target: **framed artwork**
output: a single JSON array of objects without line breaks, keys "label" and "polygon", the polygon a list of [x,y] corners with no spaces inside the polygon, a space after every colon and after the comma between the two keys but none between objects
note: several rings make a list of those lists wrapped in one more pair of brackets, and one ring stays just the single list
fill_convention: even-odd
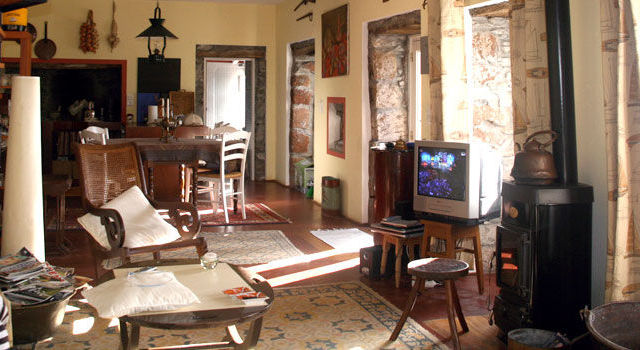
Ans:
[{"label": "framed artwork", "polygon": [[346,141],[345,136],[345,127],[346,105],[344,97],[327,97],[327,153],[338,157],[345,158],[345,147]]},{"label": "framed artwork", "polygon": [[328,12],[322,14],[322,78],[346,75],[348,74],[348,6],[346,4]]}]

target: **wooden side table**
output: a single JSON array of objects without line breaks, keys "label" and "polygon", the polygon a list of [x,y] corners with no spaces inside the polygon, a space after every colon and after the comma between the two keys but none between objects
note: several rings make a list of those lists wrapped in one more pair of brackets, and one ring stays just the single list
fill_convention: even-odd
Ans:
[{"label": "wooden side table", "polygon": [[[481,244],[481,239],[478,225],[469,226],[426,220],[420,220],[424,225],[424,234],[420,253],[422,257],[437,257],[455,259],[457,252],[465,252],[474,254],[477,281],[480,295],[484,293],[484,281],[483,264]],[[430,250],[430,244],[431,238],[438,238],[446,241],[446,249],[444,253],[435,252]],[[456,242],[461,239],[467,239],[472,238],[474,248],[472,249],[457,246]]]},{"label": "wooden side table", "polygon": [[403,312],[389,340],[395,341],[415,304],[416,299],[423,287],[426,280],[435,280],[444,281],[446,290],[447,300],[447,311],[449,324],[453,341],[454,349],[458,350],[460,347],[456,324],[456,314],[459,321],[464,332],[468,332],[469,329],[464,317],[455,286],[455,279],[468,275],[469,265],[465,262],[459,260],[444,258],[427,258],[411,261],[408,266],[408,270],[409,274],[416,276],[416,280],[411,291]]},{"label": "wooden side table", "polygon": [[[45,175],[43,178],[43,191],[45,196],[50,196],[56,198],[56,246],[63,253],[68,253],[71,249],[71,244],[64,236],[65,232],[66,210],[65,192],[71,188],[72,181],[69,177],[62,175]],[[44,210],[45,216],[47,211],[46,198],[44,199]]]},{"label": "wooden side table", "polygon": [[371,231],[382,235],[383,240],[382,247],[383,248],[380,269],[381,272],[386,271],[387,257],[391,244],[395,245],[395,284],[396,288],[399,288],[402,269],[402,251],[404,247],[408,247],[409,260],[414,260],[414,250],[416,245],[420,246],[422,239],[422,233],[406,234],[401,234],[379,229],[372,229]]}]

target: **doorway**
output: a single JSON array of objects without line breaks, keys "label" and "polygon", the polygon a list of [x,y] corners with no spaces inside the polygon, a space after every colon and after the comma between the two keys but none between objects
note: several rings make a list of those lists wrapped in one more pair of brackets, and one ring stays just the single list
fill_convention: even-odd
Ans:
[{"label": "doorway", "polygon": [[289,185],[304,192],[309,184],[309,181],[313,181],[313,151],[314,135],[313,131],[314,121],[314,88],[315,66],[315,39],[290,44],[289,77],[290,102],[289,143]]},{"label": "doorway", "polygon": [[264,180],[266,176],[266,47],[260,46],[214,45],[201,45],[197,44],[196,51],[195,69],[196,73],[195,92],[195,113],[205,118],[205,88],[206,84],[205,65],[206,59],[233,61],[245,61],[245,130],[252,132],[250,147],[251,150],[247,156],[247,170],[252,180]]},{"label": "doorway", "polygon": [[247,91],[246,76],[246,60],[224,60],[207,58],[205,61],[205,116],[204,120],[206,125],[211,128],[220,123],[228,124],[238,129],[245,129],[247,123],[246,112],[246,95]]}]

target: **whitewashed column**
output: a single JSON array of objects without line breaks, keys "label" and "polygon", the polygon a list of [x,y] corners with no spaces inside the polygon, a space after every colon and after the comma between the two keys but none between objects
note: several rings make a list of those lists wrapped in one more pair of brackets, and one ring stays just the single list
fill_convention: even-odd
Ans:
[{"label": "whitewashed column", "polygon": [[7,154],[5,175],[2,229],[2,242],[1,255],[16,254],[22,247],[26,247],[38,259],[44,262],[45,256],[43,206],[41,139],[40,92],[40,77],[16,76],[12,80],[11,103],[9,113],[9,133],[7,143]]}]

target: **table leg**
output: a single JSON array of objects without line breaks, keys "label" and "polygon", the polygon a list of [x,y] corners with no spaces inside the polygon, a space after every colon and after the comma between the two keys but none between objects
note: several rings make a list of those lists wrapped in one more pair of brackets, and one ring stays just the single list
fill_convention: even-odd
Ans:
[{"label": "table leg", "polygon": [[396,241],[396,247],[395,251],[396,255],[395,260],[395,285],[397,289],[398,287],[399,289],[402,270],[402,250],[403,246],[400,241]]},{"label": "table leg", "polygon": [[387,236],[383,237],[382,249],[382,253],[380,269],[380,275],[383,277],[386,271],[387,259],[389,249],[389,245],[387,241],[386,237]]},{"label": "table leg", "polygon": [[445,284],[447,301],[447,312],[452,341],[453,341],[453,347],[455,350],[459,350],[460,346],[456,323],[455,318],[456,316],[454,308],[454,298],[452,285],[453,281],[449,279],[445,280]]},{"label": "table leg", "polygon": [[250,326],[244,341],[238,349],[254,349],[259,339],[262,323],[262,317],[261,317],[251,322]]},{"label": "table leg", "polygon": [[130,339],[129,346],[128,350],[138,350],[139,348],[140,327],[140,326],[136,324],[132,324],[131,327],[131,334]]},{"label": "table leg", "polygon": [[129,345],[128,333],[128,329],[127,324],[125,321],[121,320],[119,321],[120,325],[120,335],[121,345],[123,350],[127,350]]},{"label": "table leg", "polygon": [[408,317],[410,312],[413,308],[417,299],[419,293],[420,285],[424,285],[424,279],[417,277],[414,285],[410,293],[402,315],[393,331],[391,337],[390,335],[389,341],[395,341],[397,338],[402,328]]},{"label": "table leg", "polygon": [[469,329],[465,319],[464,316],[459,299],[456,286],[454,280],[451,281],[452,292],[454,299],[454,305],[456,309],[457,316],[462,328],[465,333],[469,331]]},{"label": "table leg", "polygon": [[475,228],[476,232],[475,236],[472,238],[475,252],[474,257],[475,255],[475,267],[477,280],[478,282],[479,294],[483,294],[484,290],[484,280],[482,252],[482,247],[480,242],[480,238],[479,229],[477,225]]},{"label": "table leg", "polygon": [[72,247],[69,241],[65,237],[66,211],[66,204],[65,195],[63,194],[56,197],[57,205],[57,213],[56,236],[56,244],[61,251],[66,253],[70,252]]},{"label": "table leg", "polygon": [[[237,205],[238,201],[237,194],[232,196],[233,200],[233,208],[234,214],[237,214]],[[239,181],[232,180],[232,188],[234,193],[238,193],[238,189]],[[239,179],[242,180],[243,182],[243,179]]]}]

